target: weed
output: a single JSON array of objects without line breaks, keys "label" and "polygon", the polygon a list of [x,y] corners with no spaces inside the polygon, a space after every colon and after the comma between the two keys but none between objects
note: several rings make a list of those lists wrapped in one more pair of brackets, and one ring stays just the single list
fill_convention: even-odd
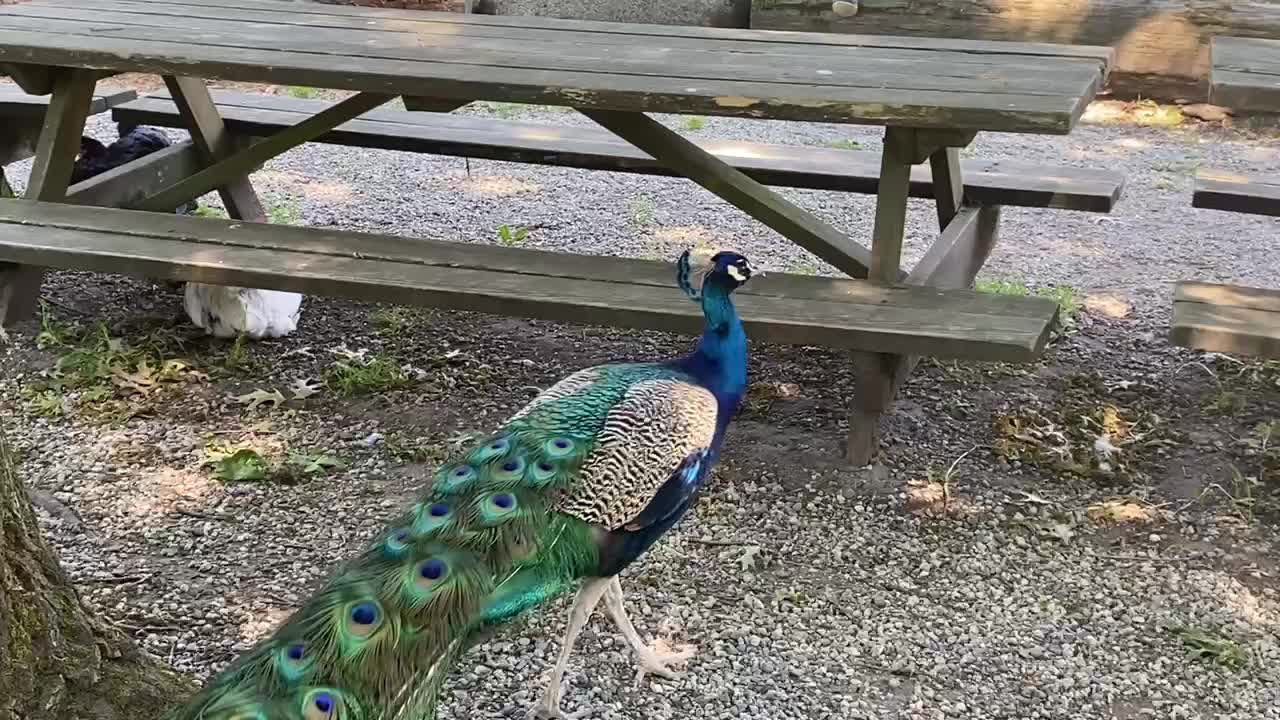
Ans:
[{"label": "weed", "polygon": [[286,91],[290,96],[301,99],[314,99],[320,97],[323,91],[317,88],[305,86],[288,86]]},{"label": "weed", "polygon": [[695,131],[702,130],[706,124],[706,119],[699,116],[691,116],[685,118],[682,124],[684,129],[690,131]]},{"label": "weed", "polygon": [[273,224],[290,225],[298,224],[301,220],[301,212],[298,206],[292,202],[288,201],[280,201],[272,206],[269,211],[270,220]]},{"label": "weed", "polygon": [[630,222],[634,228],[644,228],[653,224],[656,219],[656,208],[652,199],[646,195],[639,195],[631,198],[628,202],[628,209]]},{"label": "weed", "polygon": [[79,327],[58,321],[51,313],[47,303],[40,301],[40,331],[36,338],[36,346],[42,350],[54,347],[63,347],[79,338],[83,334]]},{"label": "weed", "polygon": [[306,452],[286,451],[282,459],[278,453],[265,454],[256,447],[225,447],[214,444],[206,447],[204,464],[212,468],[211,475],[215,479],[231,482],[259,482],[268,481],[292,484],[306,478],[327,473],[331,470],[346,467],[345,462],[333,455],[321,452]]},{"label": "weed", "polygon": [[427,464],[439,462],[443,459],[440,449],[436,445],[424,444],[410,440],[400,433],[393,432],[387,434],[383,441],[383,446],[388,454],[399,462]]},{"label": "weed", "polygon": [[1050,287],[1039,288],[1036,292],[1037,295],[1052,299],[1059,305],[1059,319],[1064,328],[1071,328],[1075,326],[1077,316],[1082,306],[1076,291],[1071,285],[1059,285]]},{"label": "weed", "polygon": [[808,260],[801,260],[792,264],[789,269],[792,273],[811,276],[815,276],[819,274],[819,267],[815,262]]},{"label": "weed", "polygon": [[193,214],[197,217],[214,218],[228,219],[230,217],[225,210],[221,208],[199,204]]},{"label": "weed", "polygon": [[825,145],[832,148],[847,150],[858,150],[863,147],[862,143],[853,139],[846,138],[826,142]]},{"label": "weed", "polygon": [[1220,388],[1210,400],[1205,410],[1210,413],[1225,416],[1234,415],[1245,408],[1245,397],[1240,393],[1230,389]]},{"label": "weed", "polygon": [[228,370],[235,371],[245,368],[249,364],[248,349],[248,339],[245,333],[239,333],[234,342],[229,349],[223,363],[224,367]]},{"label": "weed", "polygon": [[1247,651],[1237,643],[1224,635],[1213,631],[1186,627],[1170,628],[1178,637],[1187,651],[1188,658],[1195,660],[1210,660],[1230,670],[1238,670],[1248,665],[1249,659]]},{"label": "weed", "polygon": [[386,358],[376,357],[362,364],[339,362],[325,370],[324,381],[328,387],[343,396],[378,392],[405,387],[411,384],[411,379],[398,365]]},{"label": "weed", "polygon": [[523,226],[512,227],[506,224],[502,224],[498,229],[498,240],[501,245],[508,247],[515,247],[523,244],[529,235],[529,229]]},{"label": "weed", "polygon": [[60,418],[68,415],[69,401],[66,395],[61,389],[55,388],[40,390],[33,388],[24,388],[24,394],[27,400],[26,405],[28,412],[38,417],[53,418]]},{"label": "weed", "polygon": [[995,294],[1008,295],[1024,296],[1028,294],[1028,287],[1024,282],[1015,280],[996,278],[998,279],[980,280],[976,281],[975,287],[978,291]]},{"label": "weed", "polygon": [[397,306],[376,309],[370,316],[370,321],[380,335],[393,337],[398,336],[406,330],[410,325],[413,317],[411,312],[405,308]]}]

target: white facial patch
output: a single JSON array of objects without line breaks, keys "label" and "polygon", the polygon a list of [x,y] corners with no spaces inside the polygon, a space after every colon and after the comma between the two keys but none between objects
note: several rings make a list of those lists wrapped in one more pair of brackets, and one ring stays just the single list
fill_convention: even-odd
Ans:
[{"label": "white facial patch", "polygon": [[733,279],[739,282],[744,282],[748,279],[736,265],[728,265],[727,271]]}]

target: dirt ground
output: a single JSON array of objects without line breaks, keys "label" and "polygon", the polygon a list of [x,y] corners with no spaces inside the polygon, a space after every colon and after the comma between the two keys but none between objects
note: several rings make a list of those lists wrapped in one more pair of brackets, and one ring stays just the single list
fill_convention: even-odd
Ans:
[{"label": "dirt ground", "polygon": [[[564,706],[592,717],[939,718],[1280,718],[1280,603],[1276,543],[1280,517],[1280,363],[1210,355],[1173,347],[1166,341],[1169,294],[1040,282],[1005,256],[980,286],[994,292],[1051,287],[1069,321],[1040,361],[1022,366],[923,361],[884,424],[884,456],[870,469],[841,463],[853,367],[846,353],[822,348],[751,345],[751,390],[702,503],[652,554],[623,575],[630,609],[643,635],[699,647],[684,676],[633,687],[625,644],[602,616],[579,641]],[[43,320],[16,327],[1,352],[0,417],[22,452],[24,476],[51,537],[91,606],[177,668],[205,675],[219,668],[281,621],[338,560],[369,538],[448,453],[572,370],[604,361],[664,358],[689,348],[691,338],[307,297],[298,333],[280,341],[236,343],[202,337],[182,315],[180,290],[132,278],[54,271],[45,283]],[[450,686],[444,717],[517,717],[533,699],[557,649],[566,605],[561,602],[469,654]],[[1144,254],[1106,258],[1113,275],[1205,276],[1197,268],[1147,267],[1145,252],[1181,256],[1197,219],[1249,249],[1249,279],[1280,279],[1273,220],[1192,210],[1182,192],[1171,202],[1184,216],[1135,223],[1132,215],[1071,219],[1106,233],[1143,234]],[[1098,105],[1089,142],[1188,132],[1275,152],[1270,130],[1143,124],[1144,106]],[[1121,206],[1160,191],[1162,159],[1123,168],[1134,180]],[[1101,261],[1059,245],[1037,246],[1039,262],[1068,279],[1062,268]],[[304,207],[298,222],[308,223],[343,202],[319,196]],[[574,176],[587,195],[616,181],[599,172]],[[1028,214],[1010,220],[1015,244],[1042,217]],[[492,162],[491,176],[521,179],[523,170]],[[467,198],[476,187],[453,175],[451,191]]]}]

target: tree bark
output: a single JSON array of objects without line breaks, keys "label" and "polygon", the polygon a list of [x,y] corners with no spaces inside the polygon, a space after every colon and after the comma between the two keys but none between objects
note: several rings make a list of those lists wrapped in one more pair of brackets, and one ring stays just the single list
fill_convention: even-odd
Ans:
[{"label": "tree bark", "polygon": [[752,28],[819,31],[876,35],[897,35],[980,40],[998,40],[1108,46],[1116,49],[1116,63],[1109,86],[1117,96],[1204,101],[1207,97],[1210,40],[1215,34],[1280,39],[1280,0],[1237,2],[1233,0],[861,0],[856,14],[843,18],[832,12],[832,0],[753,0],[751,23]]},{"label": "tree bark", "polygon": [[195,691],[194,682],[145,657],[130,640],[89,615],[40,531],[32,508],[15,471],[15,464],[5,433],[0,429],[0,720],[150,720]]}]

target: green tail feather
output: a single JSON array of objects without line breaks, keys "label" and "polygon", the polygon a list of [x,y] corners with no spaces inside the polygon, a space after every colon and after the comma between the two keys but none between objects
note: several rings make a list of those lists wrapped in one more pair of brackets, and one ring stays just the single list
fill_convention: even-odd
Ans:
[{"label": "green tail feather", "polygon": [[199,695],[174,714],[174,718],[212,720],[295,718],[302,720],[420,720],[434,717],[437,694],[449,669],[483,629],[502,622],[565,591],[599,565],[593,529],[578,519],[551,511],[548,504],[571,487],[610,409],[631,383],[655,371],[640,365],[609,367],[590,391],[533,406],[492,436],[439,469],[425,494],[332,578],[280,628],[210,682]]}]

